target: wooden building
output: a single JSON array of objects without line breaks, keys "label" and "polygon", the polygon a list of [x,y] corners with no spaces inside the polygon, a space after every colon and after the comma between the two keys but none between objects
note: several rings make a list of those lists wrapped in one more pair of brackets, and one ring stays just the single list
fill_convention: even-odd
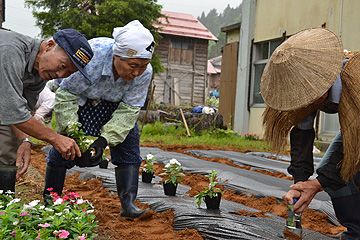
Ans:
[{"label": "wooden building", "polygon": [[166,103],[174,105],[203,105],[208,95],[207,61],[208,57],[208,44],[209,40],[218,40],[215,36],[193,16],[188,14],[169,12],[161,12],[167,16],[167,20],[164,18],[160,19],[161,23],[154,26],[161,28],[160,31],[162,38],[154,51],[160,56],[163,65],[167,70],[154,76],[154,82],[156,86],[153,99],[156,103]]},{"label": "wooden building", "polygon": [[[242,6],[241,23],[228,26],[220,30],[227,33],[226,44],[223,49],[221,72],[219,111],[224,117],[224,123],[230,123],[233,130],[240,134],[250,132],[263,136],[262,115],[266,107],[260,92],[261,77],[266,64],[274,51],[285,39],[306,28],[321,27],[326,27],[340,37],[344,48],[350,51],[359,51],[360,47],[358,25],[360,4],[360,0],[304,0],[300,1],[292,0],[242,0]],[[340,127],[337,115],[320,112],[319,123],[314,126],[322,140],[331,140],[338,132]]]},{"label": "wooden building", "polygon": [[2,22],[6,21],[5,20],[5,0],[0,0],[0,28],[2,28]]},{"label": "wooden building", "polygon": [[208,65],[207,70],[209,82],[209,89],[210,93],[213,92],[218,92],[220,88],[220,76],[221,70],[222,56],[219,56],[208,60]]}]

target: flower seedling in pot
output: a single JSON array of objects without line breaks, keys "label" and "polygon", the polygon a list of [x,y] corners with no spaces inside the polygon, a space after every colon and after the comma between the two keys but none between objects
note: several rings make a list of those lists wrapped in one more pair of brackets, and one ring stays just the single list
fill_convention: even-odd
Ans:
[{"label": "flower seedling in pot", "polygon": [[193,202],[196,203],[200,208],[201,202],[204,198],[208,196],[210,199],[215,198],[222,195],[223,193],[220,188],[216,187],[215,186],[219,183],[215,181],[218,173],[215,170],[211,170],[213,171],[209,174],[204,176],[208,177],[210,182],[209,185],[206,189],[195,196],[196,200]]},{"label": "flower seedling in pot", "polygon": [[154,163],[157,163],[157,161],[156,161],[154,156],[150,152],[146,157],[144,160],[145,160],[145,164],[141,168],[142,171],[150,174],[154,174],[154,170],[153,167]]},{"label": "flower seedling in pot", "polygon": [[164,183],[166,184],[171,183],[174,185],[176,185],[181,182],[183,176],[185,176],[185,174],[181,173],[182,169],[180,162],[179,162],[175,159],[171,159],[169,163],[168,162],[162,170],[165,171],[159,175],[165,175],[166,179]]}]

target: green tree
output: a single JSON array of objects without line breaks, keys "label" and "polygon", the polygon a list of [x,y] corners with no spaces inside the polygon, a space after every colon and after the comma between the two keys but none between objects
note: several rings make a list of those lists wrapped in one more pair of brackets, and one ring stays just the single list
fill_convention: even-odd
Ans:
[{"label": "green tree", "polygon": [[221,53],[222,48],[226,43],[226,33],[221,32],[221,28],[241,21],[241,4],[235,8],[231,8],[229,3],[222,13],[218,14],[216,9],[211,9],[207,15],[203,12],[202,13],[198,20],[210,31],[218,38],[218,42],[210,41],[209,48],[209,58],[218,57]]},{"label": "green tree", "polygon": [[[86,35],[88,39],[99,37],[112,37],[113,28],[124,26],[129,22],[136,19],[138,20],[153,33],[156,43],[161,37],[153,25],[158,22],[159,17],[163,16],[161,13],[162,5],[157,4],[157,0],[25,0],[26,6],[33,9],[32,13],[36,20],[36,25],[40,27],[42,37],[48,37],[54,35],[59,29],[73,28]],[[154,68],[154,72],[162,71],[162,66],[158,57],[155,54],[151,63]]]}]

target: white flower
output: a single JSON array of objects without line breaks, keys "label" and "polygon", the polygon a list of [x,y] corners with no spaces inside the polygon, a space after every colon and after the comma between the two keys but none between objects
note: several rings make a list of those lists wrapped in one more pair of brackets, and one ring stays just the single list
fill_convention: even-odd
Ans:
[{"label": "white flower", "polygon": [[151,154],[146,155],[146,159],[149,160],[150,160],[155,157],[150,153]]},{"label": "white flower", "polygon": [[165,168],[169,168],[171,164],[169,163],[168,162],[165,166]]},{"label": "white flower", "polygon": [[63,214],[61,213],[55,213],[55,215],[60,216]]},{"label": "white flower", "polygon": [[0,194],[3,194],[3,190],[0,190]]},{"label": "white flower", "polygon": [[46,206],[42,205],[38,208],[41,210],[45,208],[45,207]]},{"label": "white flower", "polygon": [[54,210],[50,208],[45,208],[46,211],[50,211],[53,212]]},{"label": "white flower", "polygon": [[28,204],[33,207],[35,207],[37,205],[39,205],[37,204],[41,201],[39,200],[34,200]]},{"label": "white flower", "polygon": [[180,162],[179,162],[174,158],[170,160],[170,164],[176,164],[180,166],[181,166]]},{"label": "white flower", "polygon": [[7,208],[9,206],[13,203],[19,202],[21,200],[16,198],[12,200],[7,204]]},{"label": "white flower", "polygon": [[58,198],[54,203],[54,205],[57,205],[62,204],[63,200],[62,198]]},{"label": "white flower", "polygon": [[93,210],[88,210],[87,213],[93,213],[95,211]]},{"label": "white flower", "polygon": [[77,204],[81,204],[85,201],[82,199],[78,199],[76,203]]}]

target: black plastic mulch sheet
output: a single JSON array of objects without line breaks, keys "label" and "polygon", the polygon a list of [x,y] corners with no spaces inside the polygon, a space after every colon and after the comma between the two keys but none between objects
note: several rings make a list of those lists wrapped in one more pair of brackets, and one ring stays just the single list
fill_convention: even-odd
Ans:
[{"label": "black plastic mulch sheet", "polygon": [[[196,198],[190,197],[185,193],[191,188],[183,185],[178,185],[177,195],[174,197],[164,195],[163,188],[160,182],[161,178],[157,176],[152,180],[152,183],[142,183],[140,175],[139,186],[137,199],[142,202],[148,204],[151,208],[158,212],[162,212],[172,208],[175,215],[174,227],[175,231],[181,230],[186,228],[195,229],[206,239],[284,239],[283,232],[285,224],[285,220],[275,215],[267,214],[269,217],[263,218],[252,216],[249,217],[236,214],[237,211],[242,210],[250,212],[258,212],[258,210],[239,204],[221,199],[220,210],[207,210],[203,202],[200,208],[193,202]],[[177,159],[182,165],[184,171],[199,174],[209,174],[213,169],[217,171],[221,183],[225,188],[232,189],[240,193],[253,193],[256,197],[274,196],[280,200],[282,195],[287,191],[292,182],[287,180],[277,178],[254,172],[218,163],[206,161],[180,153],[163,151],[156,148],[145,148],[141,147],[141,154],[143,157],[150,153],[154,155],[159,164],[165,164],[173,158]],[[116,187],[114,169],[115,165],[109,164],[109,169],[101,169],[97,167],[91,168],[82,168],[74,167],[68,173],[80,172],[80,177],[84,179],[97,177],[102,180],[105,188],[110,190],[116,193]],[[312,205],[319,209],[332,209],[332,204],[328,205],[329,200],[326,194],[318,194]],[[316,232],[304,229],[303,239],[333,239]],[[330,215],[334,213],[329,210]]]}]

